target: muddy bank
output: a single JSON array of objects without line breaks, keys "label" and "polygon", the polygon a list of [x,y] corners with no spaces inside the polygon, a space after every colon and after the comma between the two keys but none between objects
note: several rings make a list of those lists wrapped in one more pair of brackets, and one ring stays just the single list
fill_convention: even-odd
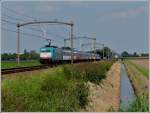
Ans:
[{"label": "muddy bank", "polygon": [[91,112],[95,112],[110,111],[117,111],[119,110],[120,102],[120,70],[121,64],[119,62],[115,62],[117,63],[114,63],[110,70],[108,71],[106,79],[105,79],[98,85],[94,84],[90,82],[87,83],[87,84],[89,87],[89,91],[90,93],[88,99],[89,97],[89,104],[86,108],[85,111]]}]

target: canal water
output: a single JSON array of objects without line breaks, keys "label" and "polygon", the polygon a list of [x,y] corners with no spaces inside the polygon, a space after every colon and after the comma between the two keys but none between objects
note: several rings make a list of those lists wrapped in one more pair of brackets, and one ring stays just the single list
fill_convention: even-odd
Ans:
[{"label": "canal water", "polygon": [[121,103],[120,108],[123,110],[127,109],[134,100],[135,100],[136,96],[135,96],[133,88],[128,77],[127,71],[126,70],[124,64],[121,64]]}]

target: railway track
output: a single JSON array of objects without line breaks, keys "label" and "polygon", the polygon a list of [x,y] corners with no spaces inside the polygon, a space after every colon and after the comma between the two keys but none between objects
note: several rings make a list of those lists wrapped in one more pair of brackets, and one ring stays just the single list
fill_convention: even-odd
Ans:
[{"label": "railway track", "polygon": [[[55,67],[59,65],[38,65],[40,66],[36,66],[24,67],[13,68],[5,69],[1,69],[1,78],[3,79],[5,75],[16,73],[23,72],[32,71],[37,70],[46,69],[50,67]],[[63,64],[58,64],[61,65]]]},{"label": "railway track", "polygon": [[2,75],[15,73],[22,72],[30,71],[44,69],[46,69],[51,66],[47,65],[38,65],[40,66],[36,66],[24,67],[13,68],[5,69],[1,69],[1,73]]}]

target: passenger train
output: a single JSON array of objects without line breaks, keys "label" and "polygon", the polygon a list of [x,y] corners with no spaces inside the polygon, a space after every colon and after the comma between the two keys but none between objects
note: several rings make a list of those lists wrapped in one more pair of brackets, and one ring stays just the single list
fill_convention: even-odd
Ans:
[{"label": "passenger train", "polygon": [[[45,64],[53,64],[66,63],[70,63],[71,61],[71,49],[65,48],[59,48],[55,46],[46,45],[45,47],[40,48],[40,63]],[[73,62],[79,62],[88,61],[99,60],[102,58],[97,54],[86,52],[81,51],[73,50]]]}]

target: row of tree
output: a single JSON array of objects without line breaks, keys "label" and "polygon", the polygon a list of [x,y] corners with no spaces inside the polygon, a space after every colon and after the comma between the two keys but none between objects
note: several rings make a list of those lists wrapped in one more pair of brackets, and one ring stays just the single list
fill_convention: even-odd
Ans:
[{"label": "row of tree", "polygon": [[[20,59],[23,60],[38,60],[39,58],[39,53],[38,53],[34,50],[32,50],[29,52],[25,49],[23,54],[20,54]],[[2,54],[1,55],[1,60],[3,61],[6,60],[4,61],[9,61],[12,60],[10,61],[16,60],[17,56],[17,54],[15,53],[4,53]]]},{"label": "row of tree", "polygon": [[139,54],[135,52],[133,53],[129,53],[126,51],[125,51],[121,53],[121,56],[124,57],[148,57],[150,55],[147,53],[143,53]]},{"label": "row of tree", "polygon": [[99,54],[101,57],[102,59],[103,57],[107,59],[112,58],[114,58],[116,54],[114,51],[112,51],[109,47],[105,47],[101,49],[96,49],[96,52],[95,53]]},{"label": "row of tree", "polygon": [[[116,54],[119,58],[120,55],[114,52],[109,48],[107,47],[105,47],[101,49],[96,49],[96,51],[88,51],[90,52],[99,54],[101,57],[101,58],[105,57],[103,58],[115,58]],[[25,49],[23,54],[20,55],[20,59],[23,60],[39,60],[40,55],[34,50],[32,50],[29,52]],[[148,57],[149,55],[148,53],[144,53],[138,54],[135,52],[133,54],[129,53],[126,51],[125,51],[121,53],[121,57]],[[17,56],[17,54],[15,53],[4,53],[2,54],[1,55],[1,60],[5,61],[8,60],[6,61],[12,60],[16,60]],[[69,49],[69,50],[72,48],[66,47],[61,48],[64,49]]]}]

